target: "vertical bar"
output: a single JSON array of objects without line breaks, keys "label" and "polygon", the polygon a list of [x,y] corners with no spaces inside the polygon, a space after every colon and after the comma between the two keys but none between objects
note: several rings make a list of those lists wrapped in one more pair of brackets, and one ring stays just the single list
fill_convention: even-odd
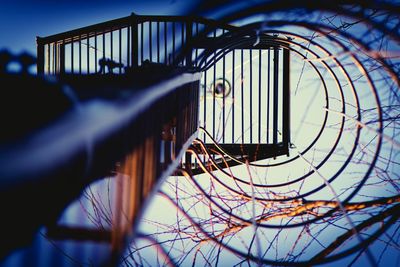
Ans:
[{"label": "vertical bar", "polygon": [[167,66],[168,62],[167,43],[167,22],[164,22],[164,62]]},{"label": "vertical bar", "polygon": [[234,102],[235,100],[234,91],[235,93],[235,50],[232,50],[232,88],[231,86],[232,92],[232,145],[235,141],[234,140],[234,128],[235,106]]},{"label": "vertical bar", "polygon": [[252,85],[252,76],[253,78],[252,71],[253,60],[252,55],[252,49],[249,49],[249,55],[250,73],[250,93],[250,110],[249,114],[250,130],[250,143],[252,143],[253,129],[252,127],[253,123],[252,119],[253,119],[252,113],[253,109],[253,104],[252,106],[253,99],[252,94],[253,90]]},{"label": "vertical bar", "polygon": [[131,49],[131,38],[132,34],[131,32],[133,27],[133,23],[130,27],[128,25],[127,30],[127,60],[127,66],[129,67],[133,66],[133,45]]},{"label": "vertical bar", "polygon": [[61,74],[61,62],[62,64],[61,53],[63,52],[61,52],[63,40],[60,40],[56,42],[58,43],[57,46],[57,62],[58,60],[57,69],[57,73],[60,74]]},{"label": "vertical bar", "polygon": [[50,54],[51,44],[49,44],[51,43],[47,44],[47,65],[46,63],[47,67],[47,74],[51,74],[50,72],[51,70],[50,65],[51,67],[50,60]]},{"label": "vertical bar", "polygon": [[172,39],[173,37],[172,44],[172,64],[176,63],[175,62],[175,29],[176,31],[175,26],[175,22],[172,22]]},{"label": "vertical bar", "polygon": [[189,87],[189,106],[188,111],[189,127],[188,138],[192,132],[193,128],[194,121],[193,112],[193,106],[194,96],[193,87],[191,83],[188,87]]},{"label": "vertical bar", "polygon": [[144,58],[144,22],[142,22],[141,25],[140,43],[141,59],[141,65],[143,64]]},{"label": "vertical bar", "polygon": [[[105,34],[103,31],[102,36],[102,44],[103,56],[103,60],[105,60],[106,56],[106,45],[105,38]],[[105,74],[106,70],[105,71],[105,66],[103,66],[102,69],[102,73]]]},{"label": "vertical bar", "polygon": [[[283,108],[283,115],[282,113],[283,119],[283,135],[282,139],[285,146],[289,146],[290,140],[290,71],[290,53],[289,49],[283,49],[283,104],[282,102]],[[288,152],[287,155],[289,156]]]},{"label": "vertical bar", "polygon": [[191,172],[192,168],[192,154],[187,152],[185,154],[185,164],[186,170],[190,170]]},{"label": "vertical bar", "polygon": [[[196,33],[196,37],[198,36],[199,28],[199,23],[196,23],[195,25]],[[197,47],[195,51],[195,55],[196,67],[197,65],[198,52],[198,48]]]},{"label": "vertical bar", "polygon": [[[131,63],[132,67],[137,67],[139,58],[138,55],[139,48],[138,47],[138,21],[135,15],[132,13],[131,17],[132,15],[131,36],[131,47],[132,45],[131,54]],[[129,45],[128,47],[128,52],[129,50]],[[128,39],[129,41],[129,36]]]},{"label": "vertical bar", "polygon": [[87,36],[87,74],[91,73],[90,72],[90,55],[89,57],[90,53],[90,44],[89,33]]},{"label": "vertical bar", "polygon": [[[222,70],[223,76],[223,94],[222,98],[223,102],[222,109],[223,107],[222,114],[222,128],[223,126],[222,133],[222,143],[225,143],[225,88],[226,85],[225,80],[225,53],[224,51],[223,60],[223,72]],[[225,30],[223,30],[223,35],[225,32]]]},{"label": "vertical bar", "polygon": [[59,41],[54,42],[56,43],[56,56],[57,58],[56,71],[59,75],[60,71],[60,46]]},{"label": "vertical bar", "polygon": [[268,144],[269,142],[270,129],[269,127],[270,109],[270,61],[270,48],[268,48],[268,57],[267,76],[267,99],[266,104],[267,102],[266,112],[266,116],[267,120],[266,123],[267,133],[266,140]]},{"label": "vertical bar", "polygon": [[274,80],[273,91],[274,89],[273,96],[273,144],[277,144],[278,122],[278,85],[279,77],[278,72],[279,64],[278,66],[279,60],[279,51],[278,47],[274,47]]},{"label": "vertical bar", "polygon": [[[181,49],[183,49],[185,44],[185,24],[183,21],[181,24]],[[186,59],[182,59],[182,64],[187,64],[187,62],[184,62],[185,60]],[[179,64],[179,62],[176,63]]]},{"label": "vertical bar", "polygon": [[82,54],[81,39],[81,35],[79,35],[79,38],[78,43],[79,41],[78,48],[78,55],[79,69],[79,73],[81,76],[82,72]]},{"label": "vertical bar", "polygon": [[62,40],[60,46],[60,74],[65,74],[65,40]]},{"label": "vertical bar", "polygon": [[160,23],[161,22],[157,21],[157,63],[160,63]]},{"label": "vertical bar", "polygon": [[[205,70],[204,73],[204,88],[203,97],[204,103],[203,112],[204,110],[203,117],[203,121],[204,125],[203,125],[206,130],[206,103],[207,87],[207,70]],[[204,137],[203,139],[205,143],[206,141],[206,135],[204,132]]]},{"label": "vertical bar", "polygon": [[186,60],[186,66],[192,66],[192,48],[188,46],[190,45],[191,46],[192,33],[192,29],[193,25],[192,21],[188,21],[186,24],[186,47],[188,48]]},{"label": "vertical bar", "polygon": [[56,74],[57,66],[57,56],[56,45],[57,45],[55,41],[53,44],[53,52],[52,50],[53,56],[52,55],[53,61],[53,74]]},{"label": "vertical bar", "polygon": [[73,75],[74,71],[74,47],[73,36],[71,39],[71,72]]},{"label": "vertical bar", "polygon": [[[122,64],[122,30],[120,27],[118,32],[119,34],[118,42],[119,48],[118,47],[119,51],[119,63]],[[119,69],[119,74],[121,74],[122,70],[121,66]]]},{"label": "vertical bar", "polygon": [[95,72],[97,75],[98,69],[97,54],[98,53],[97,38],[97,33],[95,33],[94,40],[95,44],[94,42],[95,50]]},{"label": "vertical bar", "polygon": [[149,31],[148,35],[149,41],[149,59],[151,63],[152,61],[152,23],[151,21],[147,22],[149,23]]},{"label": "vertical bar", "polygon": [[40,74],[43,75],[44,73],[45,64],[44,51],[44,45],[41,38],[38,36],[36,37],[37,49],[37,74],[40,75]]},{"label": "vertical bar", "polygon": [[[110,56],[112,61],[114,60],[113,55],[113,31],[110,31]],[[111,66],[109,70],[111,74],[112,72],[113,74],[113,69]]]},{"label": "vertical bar", "polygon": [[242,143],[244,143],[244,84],[243,86],[244,82],[243,67],[243,49],[241,49],[241,65],[240,63],[241,69],[241,105],[241,127],[242,129],[241,134],[242,138]]},{"label": "vertical bar", "polygon": [[[217,64],[216,57],[216,51],[214,51],[214,56],[213,61],[214,59],[213,70],[213,81],[212,86],[213,84],[213,90],[212,94],[213,96],[213,117],[212,115],[213,121],[212,120],[213,128],[213,133],[212,137],[216,140],[217,140],[217,138],[215,134],[215,118],[216,114],[215,109],[216,105],[215,92],[216,74],[216,62]],[[214,31],[214,38],[216,38],[216,28]]]},{"label": "vertical bar", "polygon": [[261,143],[261,126],[262,118],[261,105],[262,93],[261,89],[261,85],[262,79],[261,81],[262,65],[262,52],[260,48],[259,50],[259,55],[258,74],[258,87],[259,91],[258,98],[259,101],[258,102],[258,124],[259,128],[258,129],[258,143]]},{"label": "vertical bar", "polygon": [[195,87],[194,89],[196,94],[195,99],[196,101],[194,107],[195,114],[194,118],[195,124],[195,128],[193,130],[194,133],[197,129],[199,124],[199,108],[198,110],[199,104],[199,98],[200,90],[195,90],[198,88],[200,88],[200,81],[196,81],[198,82],[194,85]]}]

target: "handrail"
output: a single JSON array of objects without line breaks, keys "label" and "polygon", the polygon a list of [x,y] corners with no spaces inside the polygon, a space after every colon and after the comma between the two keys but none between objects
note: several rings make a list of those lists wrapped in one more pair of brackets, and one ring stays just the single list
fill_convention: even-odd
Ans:
[{"label": "handrail", "polygon": [[77,37],[81,36],[86,38],[95,35],[95,33],[100,33],[112,31],[112,30],[129,26],[131,16],[124,17],[96,24],[91,25],[60,33],[43,37],[37,37],[37,44],[42,45],[54,42],[63,41],[66,43],[70,42],[76,39],[76,40],[80,39]]},{"label": "handrail", "polygon": [[125,129],[130,127],[134,121],[138,120],[142,113],[149,110],[153,104],[160,100],[168,94],[185,85],[199,80],[201,76],[200,73],[184,73],[170,78],[148,87],[123,99],[122,103],[118,99],[114,101],[98,100],[89,101],[82,103],[76,108],[67,113],[66,115],[54,124],[38,132],[28,140],[14,145],[0,146],[0,177],[2,177],[2,187],[5,188],[16,183],[23,183],[24,177],[28,182],[33,173],[39,177],[65,165],[65,159],[71,159],[78,155],[84,154],[89,155],[93,153],[87,145],[89,141],[92,145],[105,141],[110,137]]}]

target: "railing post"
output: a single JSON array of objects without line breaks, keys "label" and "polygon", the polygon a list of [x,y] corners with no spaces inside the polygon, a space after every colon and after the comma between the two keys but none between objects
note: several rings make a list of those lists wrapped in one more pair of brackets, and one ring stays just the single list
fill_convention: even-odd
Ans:
[{"label": "railing post", "polygon": [[285,146],[289,146],[290,140],[290,53],[289,49],[283,49],[283,104],[282,102],[283,107],[282,108],[283,112],[282,117],[283,115],[283,142]]},{"label": "railing post", "polygon": [[36,38],[37,48],[37,74],[44,74],[44,67],[45,63],[44,54],[44,44],[41,37],[37,36]]},{"label": "railing post", "polygon": [[65,48],[64,39],[59,45],[59,63],[60,64],[59,69],[59,73],[61,74],[65,74]]},{"label": "railing post", "polygon": [[274,57],[273,61],[274,65],[273,70],[274,70],[273,91],[273,144],[277,144],[278,142],[278,115],[279,117],[278,110],[278,99],[279,87],[278,89],[279,83],[279,74],[278,76],[279,70],[279,47],[275,46],[277,47],[274,47]]},{"label": "railing post", "polygon": [[139,49],[138,44],[138,22],[137,15],[133,13],[131,13],[131,43],[132,47],[131,54],[131,59],[132,67],[137,67],[138,65],[138,53]]},{"label": "railing post", "polygon": [[[191,46],[192,32],[193,22],[190,20],[186,22],[186,39],[185,46],[187,47],[187,51],[186,52],[187,54],[186,59],[186,65],[187,67],[191,67],[192,65],[192,50]],[[190,44],[190,48],[189,46]]]}]

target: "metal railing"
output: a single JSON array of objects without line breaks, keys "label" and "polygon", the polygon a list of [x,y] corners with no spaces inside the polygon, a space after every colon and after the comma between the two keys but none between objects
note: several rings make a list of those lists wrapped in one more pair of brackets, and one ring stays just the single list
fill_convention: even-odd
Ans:
[{"label": "metal railing", "polygon": [[[220,144],[268,144],[289,143],[289,69],[290,63],[289,50],[276,47],[265,49],[235,49],[228,51],[209,68],[203,72],[203,86],[201,90],[202,104],[200,105],[201,125],[209,132],[214,140]],[[205,133],[202,137],[205,142],[209,143],[211,139]]]},{"label": "metal railing", "polygon": [[38,49],[38,73],[47,74],[104,74],[108,73],[123,74],[136,67],[154,65],[180,66],[204,72],[198,95],[200,99],[198,109],[199,125],[211,134],[210,138],[204,134],[198,137],[212,148],[215,141],[236,155],[244,154],[243,145],[247,146],[248,152],[258,150],[258,158],[274,157],[278,155],[288,154],[290,138],[289,108],[290,90],[289,80],[290,56],[288,44],[283,40],[271,35],[256,36],[253,32],[241,32],[240,28],[215,21],[198,17],[176,16],[143,16],[132,14],[126,17],[42,38],[37,37]]},{"label": "metal railing", "polygon": [[197,17],[169,16],[141,16],[133,14],[129,16],[42,38],[37,36],[38,74],[59,74],[68,73],[83,74],[106,73],[105,67],[99,66],[99,60],[106,59],[113,61],[118,69],[117,73],[124,73],[124,67],[137,67],[148,61],[168,65],[179,65],[191,66],[199,52],[197,49],[190,55],[179,61],[175,60],[184,45],[189,41],[207,28],[212,29],[220,33],[224,30],[234,29],[234,27],[222,24],[215,21]]}]

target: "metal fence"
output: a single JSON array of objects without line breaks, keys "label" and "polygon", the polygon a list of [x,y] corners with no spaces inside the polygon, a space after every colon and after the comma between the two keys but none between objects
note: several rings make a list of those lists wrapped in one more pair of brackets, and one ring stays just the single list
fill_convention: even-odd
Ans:
[{"label": "metal fence", "polygon": [[[106,73],[106,69],[101,64],[106,64],[105,60],[112,61],[118,73],[123,73],[126,67],[134,67],[142,65],[146,62],[159,63],[169,65],[183,65],[190,66],[199,52],[198,48],[192,53],[192,57],[188,56],[182,60],[176,61],[177,54],[188,41],[207,28],[213,29],[217,32],[222,31],[218,22],[197,17],[165,16],[140,16],[133,14],[129,16],[42,38],[37,36],[38,52],[38,73],[47,74],[59,74],[68,73],[83,74]],[[225,25],[225,30],[235,28]]]},{"label": "metal fence", "polygon": [[199,125],[210,135],[202,134],[198,137],[212,148],[216,142],[235,155],[243,154],[243,149],[237,145],[246,145],[251,150],[258,150],[262,158],[288,154],[289,135],[289,67],[290,63],[289,48],[285,42],[273,36],[263,35],[258,44],[255,44],[254,35],[235,35],[239,28],[207,19],[196,17],[168,16],[141,16],[133,14],[126,17],[42,38],[37,37],[38,49],[38,73],[47,74],[104,74],[108,73],[123,74],[135,67],[158,64],[172,66],[180,66],[204,72],[199,94]]}]

